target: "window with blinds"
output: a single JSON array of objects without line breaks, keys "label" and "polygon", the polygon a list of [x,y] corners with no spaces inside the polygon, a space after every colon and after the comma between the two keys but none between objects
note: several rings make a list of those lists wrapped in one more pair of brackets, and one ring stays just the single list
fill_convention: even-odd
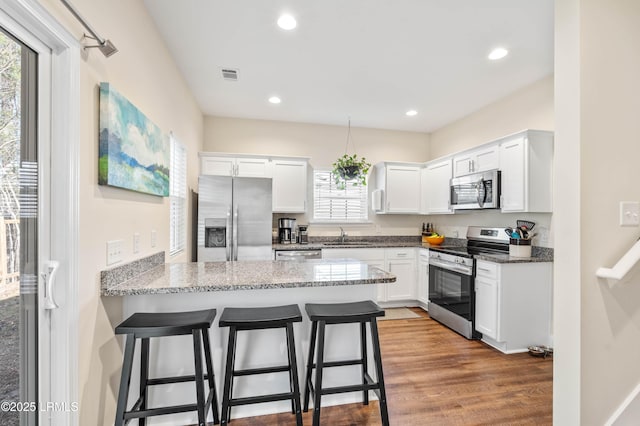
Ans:
[{"label": "window with blinds", "polygon": [[185,146],[176,140],[171,135],[170,140],[171,148],[170,171],[170,256],[179,253],[185,249],[186,239],[186,210],[187,192],[186,173],[187,171],[186,150]]},{"label": "window with blinds", "polygon": [[368,220],[367,186],[359,185],[355,186],[348,182],[345,189],[338,189],[332,174],[330,170],[314,170],[314,221],[323,222],[362,222]]}]

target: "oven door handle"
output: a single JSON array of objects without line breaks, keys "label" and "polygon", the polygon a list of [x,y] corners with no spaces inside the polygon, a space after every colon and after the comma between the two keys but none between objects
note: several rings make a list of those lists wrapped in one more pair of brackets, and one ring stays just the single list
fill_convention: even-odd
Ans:
[{"label": "oven door handle", "polygon": [[472,275],[472,270],[462,267],[458,265],[439,261],[438,260],[430,259],[428,264],[441,268],[445,270],[453,271],[461,273],[465,275]]}]

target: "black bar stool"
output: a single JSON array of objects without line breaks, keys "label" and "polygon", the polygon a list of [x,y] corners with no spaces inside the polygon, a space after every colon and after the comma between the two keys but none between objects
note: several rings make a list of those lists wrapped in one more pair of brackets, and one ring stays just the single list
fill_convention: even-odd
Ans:
[{"label": "black bar stool", "polygon": [[[363,301],[359,302],[334,304],[306,304],[305,309],[312,323],[310,343],[305,382],[304,412],[308,411],[310,394],[313,394],[314,400],[313,426],[320,426],[321,395],[359,391],[363,391],[363,405],[369,405],[368,390],[374,390],[379,398],[382,426],[388,426],[389,422],[380,348],[377,328],[376,317],[385,316],[384,310],[372,301]],[[360,341],[361,359],[329,362],[324,362],[325,325],[330,324],[346,324],[349,323],[360,323]],[[362,384],[326,388],[322,387],[323,368],[351,365],[361,365],[362,375]],[[377,378],[377,382],[373,381],[368,372],[367,351],[366,322],[370,324],[374,359]],[[314,364],[314,354],[317,337],[317,360]],[[316,371],[315,376],[315,385],[312,381],[312,371],[315,367]]]},{"label": "black bar stool", "polygon": [[[291,400],[292,411],[296,416],[296,422],[298,426],[302,426],[302,419],[293,327],[293,323],[302,321],[301,313],[297,305],[284,305],[286,306],[250,308],[225,308],[219,322],[220,327],[230,327],[226,363],[221,416],[221,425],[226,425],[231,419],[231,407],[235,406],[284,400]],[[286,328],[288,355],[288,365],[281,366],[240,370],[235,370],[235,360],[237,332],[241,330],[250,330],[271,329],[274,328]],[[290,392],[241,398],[233,398],[233,377],[270,373],[274,372],[289,372]]]},{"label": "black bar stool", "polygon": [[[192,411],[198,411],[198,426],[205,426],[208,409],[212,406],[214,425],[219,423],[218,409],[208,331],[216,315],[215,308],[201,311],[161,313],[135,313],[116,327],[115,334],[127,334],[115,422],[116,426],[125,425],[131,418],[139,418],[139,425],[146,425],[146,417]],[[149,339],[154,337],[177,336],[191,334],[193,339],[195,374],[191,375],[149,379]],[[197,403],[156,408],[147,408],[147,386],[185,382],[194,381],[196,386]],[[140,378],[140,395],[130,411],[126,411],[133,363],[136,339],[142,339]],[[208,380],[209,393],[205,399],[204,386],[204,379]],[[203,345],[207,374],[203,373],[202,353]]]}]

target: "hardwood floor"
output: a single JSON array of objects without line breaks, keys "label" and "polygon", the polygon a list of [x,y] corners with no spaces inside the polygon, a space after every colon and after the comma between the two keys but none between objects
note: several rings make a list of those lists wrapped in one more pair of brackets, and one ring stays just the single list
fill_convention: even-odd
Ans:
[{"label": "hardwood floor", "polygon": [[[414,312],[419,313],[422,318],[380,321],[379,328],[390,419],[391,425],[537,425],[552,424],[552,358],[535,358],[526,353],[522,354],[505,355],[478,341],[469,341],[433,320],[421,309],[415,307]],[[321,424],[326,425],[380,425],[379,407],[376,401],[367,406],[354,404],[322,408]],[[231,426],[295,425],[295,416],[288,413],[232,420]],[[312,408],[303,414],[304,425],[311,425]]]}]

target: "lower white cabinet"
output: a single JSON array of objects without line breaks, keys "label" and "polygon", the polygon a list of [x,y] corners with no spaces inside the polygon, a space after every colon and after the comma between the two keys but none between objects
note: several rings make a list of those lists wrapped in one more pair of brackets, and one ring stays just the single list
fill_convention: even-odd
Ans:
[{"label": "lower white cabinet", "polygon": [[476,294],[475,329],[483,334],[483,341],[505,353],[526,352],[529,345],[545,345],[552,346],[551,330],[552,282],[552,262],[497,263],[478,260],[476,264],[475,288]]},{"label": "lower white cabinet", "polygon": [[421,307],[426,310],[428,309],[429,297],[429,265],[428,261],[429,257],[429,249],[425,248],[420,248],[418,251],[418,289],[417,299]]},{"label": "lower white cabinet", "polygon": [[[378,284],[378,302],[389,302],[388,305],[407,306],[415,306],[415,302],[418,298],[416,254],[416,248],[347,248],[323,249],[323,258],[350,258],[364,261],[371,265],[396,275],[396,282],[387,284]],[[395,303],[397,302],[410,302],[408,303]]]},{"label": "lower white cabinet", "polygon": [[389,248],[385,250],[385,270],[396,275],[396,282],[391,284],[383,285],[379,285],[378,297],[380,302],[394,302],[409,301],[414,302],[417,298],[417,287],[416,248]]}]

